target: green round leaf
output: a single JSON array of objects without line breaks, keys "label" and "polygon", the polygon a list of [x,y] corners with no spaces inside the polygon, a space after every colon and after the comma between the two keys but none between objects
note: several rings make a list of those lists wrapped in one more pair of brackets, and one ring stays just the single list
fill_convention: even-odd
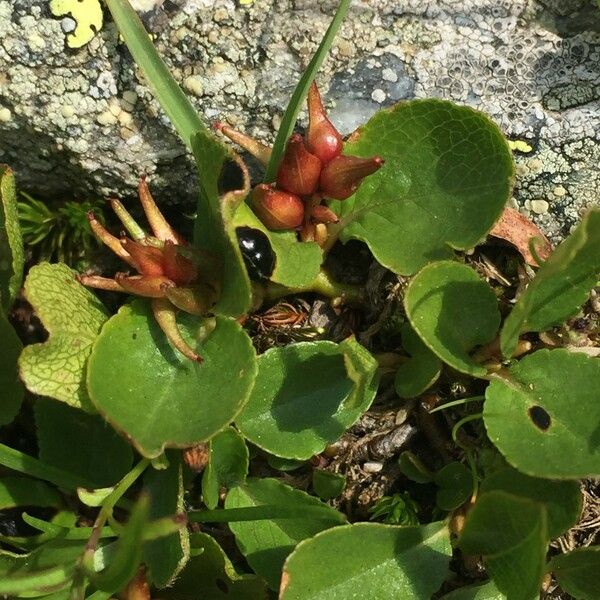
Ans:
[{"label": "green round leaf", "polygon": [[335,441],[370,406],[376,391],[376,378],[377,364],[374,358],[354,340],[350,339],[339,345],[328,341],[306,342],[269,350],[258,358],[259,372],[249,401],[235,423],[243,435],[254,444],[272,454],[285,458],[306,459],[322,451],[328,443]]},{"label": "green round leaf", "polygon": [[319,532],[345,522],[345,516],[315,498],[273,479],[249,479],[244,485],[232,489],[226,497],[225,508],[255,507],[265,505],[277,505],[300,511],[305,507],[320,507],[323,511],[323,518],[315,520],[314,513],[305,517],[239,522],[231,522],[229,526],[236,538],[238,546],[255,572],[265,578],[272,590],[278,588],[282,569],[285,559],[299,542],[314,535]]},{"label": "green round leaf", "polygon": [[256,374],[256,360],[250,339],[236,322],[225,318],[202,320],[183,314],[178,324],[182,333],[204,358],[204,363],[192,362],[174,350],[154,320],[147,302],[135,302],[122,307],[106,324],[93,349],[88,366],[88,387],[90,395],[99,412],[109,420],[115,428],[125,433],[143,455],[150,458],[158,457],[165,447],[187,447],[207,440],[233,420],[247,399]]},{"label": "green round leaf", "polygon": [[548,544],[546,511],[544,505],[527,499],[514,496],[505,492],[496,490],[481,495],[469,513],[457,544],[465,554],[476,555],[484,555],[487,570],[500,591],[512,600],[529,600],[538,596],[545,567],[545,560]]},{"label": "green round leaf", "polygon": [[593,546],[585,548],[580,548],[568,553],[554,557],[548,565],[548,569],[553,572],[561,587],[566,592],[579,600],[597,600],[600,596],[600,579],[598,575],[600,571],[600,546]]},{"label": "green round leaf", "polygon": [[229,428],[214,436],[209,443],[209,462],[203,473],[202,484],[202,498],[208,509],[215,509],[218,505],[221,488],[230,488],[236,485],[244,483],[248,471],[249,455],[247,447],[244,440],[234,428]]},{"label": "green round leaf", "polygon": [[441,372],[441,362],[438,358],[421,340],[409,323],[405,323],[401,329],[402,343],[403,348],[411,355],[411,359],[399,367],[396,373],[395,382],[396,393],[402,398],[413,398],[420,395],[436,382]]},{"label": "green round leaf", "polygon": [[313,282],[319,273],[323,257],[323,253],[319,245],[313,242],[299,242],[295,232],[283,231],[269,231],[256,216],[247,204],[242,203],[237,210],[234,219],[234,227],[246,226],[261,230],[268,238],[276,258],[274,270],[270,277],[271,281],[290,288],[301,288]]},{"label": "green round leaf", "polygon": [[443,510],[448,511],[454,510],[466,502],[473,492],[473,476],[470,470],[464,464],[457,462],[452,462],[447,465],[438,471],[434,477],[434,481],[439,487],[436,496],[436,502],[438,507]]},{"label": "green round leaf", "polygon": [[500,592],[493,582],[489,582],[482,585],[472,585],[459,588],[443,596],[440,600],[506,600],[506,596]]},{"label": "green round leaf", "polygon": [[511,465],[523,472],[533,476],[560,479],[575,479],[600,476],[600,445],[599,440],[600,406],[597,393],[600,388],[600,361],[580,353],[572,353],[563,349],[537,351],[527,356],[509,369],[506,377],[494,379],[486,391],[486,400],[484,404],[484,420],[489,437]]},{"label": "green round leaf", "polygon": [[332,203],[332,207],[348,225],[342,230],[341,240],[356,238],[366,242],[379,262],[396,273],[407,275],[412,274],[429,262],[452,257],[453,249],[465,250],[477,244],[493,226],[510,196],[514,175],[514,166],[510,149],[498,127],[483,114],[467,107],[458,106],[446,101],[431,99],[401,103],[389,111],[381,111],[355,133],[345,147],[345,154],[367,157],[377,155],[385,159],[385,165],[376,173],[365,180],[354,196],[345,201]]},{"label": "green round leaf", "polygon": [[161,591],[160,597],[166,600],[264,600],[268,597],[266,586],[262,579],[253,575],[239,575],[224,552],[215,539],[204,533],[193,533],[190,538],[193,555],[173,586]]},{"label": "green round leaf", "polygon": [[26,387],[35,394],[51,397],[88,412],[95,412],[85,387],[86,366],[92,345],[108,316],[104,307],[95,295],[76,280],[74,271],[64,264],[41,263],[30,270],[24,285],[26,295],[49,334],[48,340],[43,343],[26,346],[19,360],[20,373]]},{"label": "green round leaf", "polygon": [[24,389],[18,375],[18,369],[17,364],[22,348],[21,342],[13,328],[2,312],[0,314],[0,425],[4,425],[10,423],[15,418],[19,411],[23,397]]},{"label": "green round leaf", "polygon": [[398,461],[400,471],[409,479],[418,483],[428,483],[433,481],[434,475],[422,462],[416,455],[409,451],[405,451],[400,454]]},{"label": "green round leaf", "polygon": [[90,482],[96,487],[106,487],[117,483],[132,467],[133,453],[130,445],[113,430],[99,415],[89,414],[53,400],[38,398],[34,407],[40,460],[49,465],[63,469]]},{"label": "green round leaf", "polygon": [[476,346],[490,342],[496,334],[500,321],[500,315],[495,295],[489,285],[479,277],[475,271],[468,266],[449,261],[443,261],[430,264],[424,268],[413,278],[406,291],[404,302],[407,314],[413,327],[428,347],[442,360],[458,371],[477,377],[485,377],[487,373],[486,369],[474,361],[468,353]]},{"label": "green round leaf", "polygon": [[346,483],[346,478],[343,474],[336,473],[322,469],[314,469],[312,475],[312,483],[314,491],[321,499],[332,499],[338,497],[342,492]]},{"label": "green round leaf", "polygon": [[371,523],[362,523],[333,528],[299,544],[286,561],[280,594],[280,600],[338,600],[342,598],[377,598],[377,600],[420,599],[430,598],[438,589],[446,577],[452,552],[448,530],[444,523],[437,522],[422,526],[393,526]]},{"label": "green round leaf", "polygon": [[544,505],[547,512],[548,524],[548,534],[551,540],[557,538],[571,527],[577,523],[582,509],[582,496],[579,482],[573,481],[556,481],[531,477],[509,467],[494,473],[483,481],[479,489],[480,495],[495,490],[502,490],[519,497],[528,498]]}]

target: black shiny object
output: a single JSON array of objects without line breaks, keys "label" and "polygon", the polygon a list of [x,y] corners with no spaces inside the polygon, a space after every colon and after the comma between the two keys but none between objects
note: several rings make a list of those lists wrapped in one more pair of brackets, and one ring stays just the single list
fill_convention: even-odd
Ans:
[{"label": "black shiny object", "polygon": [[257,281],[269,279],[275,267],[276,258],[269,241],[268,237],[260,230],[249,227],[237,227],[236,232],[239,245],[250,279]]}]

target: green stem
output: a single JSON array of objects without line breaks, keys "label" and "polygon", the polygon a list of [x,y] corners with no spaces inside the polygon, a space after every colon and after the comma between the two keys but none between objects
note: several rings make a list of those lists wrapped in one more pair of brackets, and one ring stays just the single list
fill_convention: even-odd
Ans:
[{"label": "green stem", "polygon": [[310,292],[317,293],[332,299],[341,298],[343,302],[350,303],[360,303],[363,299],[363,287],[351,284],[346,284],[335,281],[329,274],[321,270],[315,279],[307,285],[298,287],[287,287],[272,282],[267,285],[264,299],[268,301],[274,301],[289,295]]}]

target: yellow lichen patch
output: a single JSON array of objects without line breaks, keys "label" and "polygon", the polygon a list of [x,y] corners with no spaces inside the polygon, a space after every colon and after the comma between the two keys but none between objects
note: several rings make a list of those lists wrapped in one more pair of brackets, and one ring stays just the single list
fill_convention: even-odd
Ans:
[{"label": "yellow lichen patch", "polygon": [[528,143],[522,140],[509,140],[508,143],[511,150],[516,151],[523,153],[529,153],[534,149]]},{"label": "yellow lichen patch", "polygon": [[70,14],[77,23],[74,32],[67,37],[67,45],[72,48],[78,48],[88,43],[102,27],[103,23],[103,14],[99,0],[51,0],[50,5],[50,9],[53,15],[59,17],[65,15]]},{"label": "yellow lichen patch", "polygon": [[240,0],[240,5],[250,5],[254,3],[254,0]]}]

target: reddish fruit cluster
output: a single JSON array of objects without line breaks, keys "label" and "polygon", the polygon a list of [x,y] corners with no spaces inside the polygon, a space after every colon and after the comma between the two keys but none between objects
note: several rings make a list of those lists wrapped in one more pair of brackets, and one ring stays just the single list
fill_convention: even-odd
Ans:
[{"label": "reddish fruit cluster", "polygon": [[199,254],[167,222],[154,201],[144,178],[141,179],[138,190],[141,203],[154,235],[146,234],[118,200],[111,200],[111,206],[131,237],[115,237],[98,222],[93,213],[88,213],[88,220],[96,236],[116,254],[138,272],[137,276],[118,272],[113,279],[92,275],[81,275],[77,278],[84,285],[94,288],[127,293],[150,298],[155,319],[175,348],[188,358],[200,362],[201,358],[182,337],[176,322],[176,309],[202,316],[208,312],[218,297],[218,287],[214,274],[217,264],[212,256]]},{"label": "reddish fruit cluster", "polygon": [[[298,134],[291,135],[278,170],[275,184],[261,184],[255,187],[250,199],[253,210],[265,225],[272,230],[300,229],[303,241],[324,241],[321,234],[325,225],[338,220],[336,214],[320,202],[328,199],[345,200],[355,192],[364,178],[378,170],[384,163],[383,159],[377,156],[369,158],[342,155],[344,140],[326,115],[317,86],[313,82],[308,95],[309,125],[305,140]],[[216,124],[217,129],[266,164],[270,156],[270,149],[250,138],[222,124]]]}]

